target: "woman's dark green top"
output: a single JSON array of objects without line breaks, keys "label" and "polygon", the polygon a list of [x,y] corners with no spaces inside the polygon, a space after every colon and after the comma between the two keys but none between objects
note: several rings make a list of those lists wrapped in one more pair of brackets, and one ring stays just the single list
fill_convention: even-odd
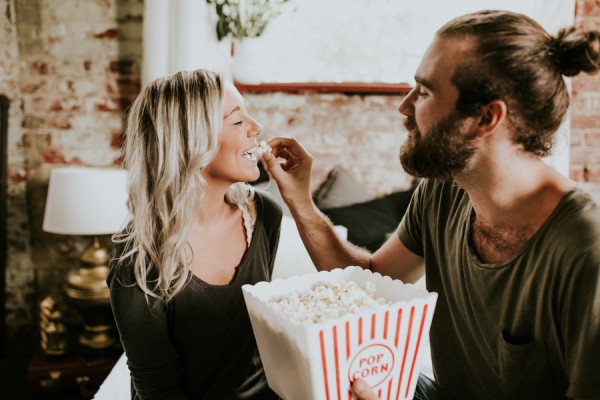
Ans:
[{"label": "woman's dark green top", "polygon": [[[151,301],[149,305],[144,294],[136,284],[132,262],[127,261],[118,263],[114,256],[110,264],[110,274],[107,280],[110,290],[112,308],[119,333],[127,358],[132,380],[132,399],[277,399],[276,395],[268,387],[242,293],[241,285],[270,280],[279,239],[281,220],[281,209],[273,200],[261,193],[255,193],[256,220],[250,244],[237,269],[232,281],[226,285],[211,285],[193,275],[186,287],[168,303]],[[118,256],[123,247],[115,246],[114,255]]]}]

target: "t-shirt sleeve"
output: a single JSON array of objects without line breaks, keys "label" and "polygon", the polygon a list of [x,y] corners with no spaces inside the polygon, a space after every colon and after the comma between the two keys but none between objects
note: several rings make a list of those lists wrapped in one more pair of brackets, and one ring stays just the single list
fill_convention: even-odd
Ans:
[{"label": "t-shirt sleeve", "polygon": [[598,379],[600,371],[600,321],[600,249],[592,249],[586,257],[576,262],[572,270],[561,301],[562,311],[561,323],[564,334],[566,367],[569,378],[569,387],[566,395],[572,398],[600,398],[600,380]]},{"label": "t-shirt sleeve", "polygon": [[412,196],[411,200],[405,213],[397,229],[397,234],[400,240],[409,250],[415,254],[424,257],[422,226],[423,222],[423,205],[426,192],[430,184],[428,180],[421,180]]},{"label": "t-shirt sleeve", "polygon": [[120,272],[124,272],[121,268],[132,269],[131,265],[124,263],[117,265],[114,259],[111,263],[112,275],[109,279],[110,299],[114,317],[127,358],[133,386],[138,397],[142,399],[187,399],[182,390],[181,381],[183,368],[175,348],[169,337],[166,312],[164,306],[151,301],[149,306],[142,291],[135,283],[132,273],[115,273],[115,269]]}]

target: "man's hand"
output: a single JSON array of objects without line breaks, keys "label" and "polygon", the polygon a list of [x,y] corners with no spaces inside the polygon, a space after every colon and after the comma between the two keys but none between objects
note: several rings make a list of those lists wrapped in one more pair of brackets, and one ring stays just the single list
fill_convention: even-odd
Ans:
[{"label": "man's hand", "polygon": [[310,189],[310,181],[313,157],[293,138],[278,137],[270,140],[268,144],[272,149],[271,153],[267,152],[263,154],[263,161],[268,171],[276,182],[283,198],[290,208],[297,205],[305,205],[312,204]]},{"label": "man's hand", "polygon": [[360,379],[356,379],[352,384],[352,391],[356,396],[358,400],[380,400],[375,393],[364,380]]}]

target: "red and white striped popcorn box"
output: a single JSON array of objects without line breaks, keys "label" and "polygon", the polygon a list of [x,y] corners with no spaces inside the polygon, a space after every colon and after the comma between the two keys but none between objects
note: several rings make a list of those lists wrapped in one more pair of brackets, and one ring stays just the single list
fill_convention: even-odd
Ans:
[{"label": "red and white striped popcorn box", "polygon": [[[269,385],[284,400],[351,400],[350,383],[357,377],[364,379],[375,391],[381,399],[412,399],[419,373],[422,348],[428,344],[428,335],[438,294],[353,266],[345,268],[242,286],[243,293]],[[374,308],[313,324],[297,324],[277,311],[269,302],[295,291],[312,289],[317,283],[352,281],[364,289],[369,281],[375,285],[375,295],[387,300],[392,304],[382,304]]]}]

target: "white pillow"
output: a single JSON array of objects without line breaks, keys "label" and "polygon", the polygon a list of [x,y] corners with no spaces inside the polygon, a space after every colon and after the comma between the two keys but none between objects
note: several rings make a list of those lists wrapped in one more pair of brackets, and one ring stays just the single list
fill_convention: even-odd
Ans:
[{"label": "white pillow", "polygon": [[[279,244],[276,255],[272,279],[285,278],[290,276],[301,275],[317,272],[315,267],[303,243],[293,218],[283,214]],[[335,226],[336,233],[344,240],[347,238],[347,229],[342,226]]]}]

